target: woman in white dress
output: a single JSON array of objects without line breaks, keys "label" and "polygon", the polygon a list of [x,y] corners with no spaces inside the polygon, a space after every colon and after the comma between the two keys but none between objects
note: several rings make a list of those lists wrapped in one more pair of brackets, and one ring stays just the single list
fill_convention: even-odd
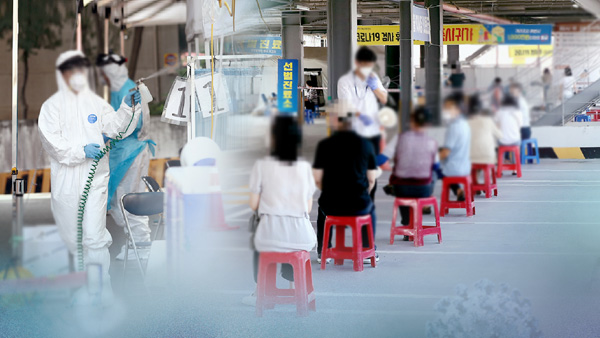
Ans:
[{"label": "woman in white dress", "polygon": [[[290,116],[277,116],[272,129],[271,156],[256,161],[250,177],[250,207],[259,213],[260,219],[254,238],[255,253],[254,258],[254,277],[257,281],[258,264],[260,252],[281,252],[310,251],[315,247],[317,240],[315,232],[309,218],[309,214],[312,208],[313,196],[316,188],[312,174],[312,168],[310,163],[298,159],[298,154],[301,137],[300,130],[296,120]],[[291,265],[283,264],[281,269],[282,275],[286,280],[293,282],[293,273]],[[254,305],[256,298],[254,294],[243,299],[243,304]]]}]

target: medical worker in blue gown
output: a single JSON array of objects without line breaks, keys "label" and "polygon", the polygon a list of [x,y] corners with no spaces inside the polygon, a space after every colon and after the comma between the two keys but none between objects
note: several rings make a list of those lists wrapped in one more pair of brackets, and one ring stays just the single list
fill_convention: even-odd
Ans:
[{"label": "medical worker in blue gown", "polygon": [[[108,189],[108,206],[109,212],[117,224],[125,229],[125,219],[120,207],[120,200],[123,195],[128,193],[145,191],[145,185],[140,177],[148,175],[150,156],[154,156],[154,147],[156,143],[148,138],[150,119],[148,103],[142,102],[142,114],[133,133],[116,144],[109,154],[110,174]],[[102,76],[110,87],[111,104],[115,109],[119,107],[120,103],[130,90],[136,86],[135,82],[128,78],[128,71],[125,65],[126,59],[116,54],[102,54],[98,56],[96,64],[100,71]],[[128,214],[128,218],[132,231],[132,237],[135,242],[149,242],[151,231],[148,224],[148,217]],[[116,259],[123,260],[125,255],[125,244]],[[142,258],[147,258],[149,252],[145,250],[137,250]],[[129,248],[128,259],[136,259],[132,248]]]}]

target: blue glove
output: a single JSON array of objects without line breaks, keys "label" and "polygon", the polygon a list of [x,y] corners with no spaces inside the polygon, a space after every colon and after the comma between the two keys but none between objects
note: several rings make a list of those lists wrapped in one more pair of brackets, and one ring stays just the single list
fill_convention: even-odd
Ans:
[{"label": "blue glove", "polygon": [[368,116],[362,114],[358,116],[358,119],[366,126],[368,126],[372,124],[373,122],[373,120]]},{"label": "blue glove", "polygon": [[377,166],[380,166],[387,162],[389,159],[386,155],[380,154],[376,156],[376,162]]},{"label": "blue glove", "polygon": [[91,143],[84,146],[84,151],[87,158],[91,158],[94,159],[99,156],[101,155],[100,146],[99,144]]},{"label": "blue glove", "polygon": [[125,103],[130,107],[132,107],[131,104],[131,100],[133,96],[135,103],[135,104],[139,104],[141,101],[141,95],[138,90],[134,90],[136,91],[130,91],[124,98]]},{"label": "blue glove", "polygon": [[105,145],[109,140],[110,142],[111,138],[108,137],[104,134],[102,134],[104,142]]},{"label": "blue glove", "polygon": [[367,82],[368,87],[372,89],[371,90],[375,91],[379,86],[379,82],[377,78],[374,76],[372,75],[368,77],[366,82]]}]

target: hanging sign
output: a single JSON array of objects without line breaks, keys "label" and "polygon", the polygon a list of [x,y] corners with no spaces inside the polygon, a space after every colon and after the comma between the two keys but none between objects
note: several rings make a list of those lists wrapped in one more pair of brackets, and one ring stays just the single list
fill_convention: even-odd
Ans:
[{"label": "hanging sign", "polygon": [[[206,74],[195,78],[196,97],[198,105],[203,117],[206,118],[211,116],[211,87],[212,81],[211,74]],[[213,108],[213,114],[217,115],[229,112],[230,109],[229,104],[229,91],[224,76],[220,73],[214,73],[214,97],[212,102]]]},{"label": "hanging sign", "polygon": [[278,110],[282,113],[293,113],[297,112],[298,102],[298,60],[294,59],[279,59],[278,62]]},{"label": "hanging sign", "polygon": [[430,41],[430,24],[429,13],[427,9],[417,6],[413,6],[412,26],[413,30],[413,39],[416,40],[428,42]]},{"label": "hanging sign", "polygon": [[553,51],[552,45],[516,45],[512,46],[509,46],[509,56],[512,58],[520,58],[539,57],[543,57],[552,55]]},{"label": "hanging sign", "polygon": [[189,97],[190,99],[188,82],[185,78],[177,77],[173,83],[166,100],[161,118],[161,121],[177,125],[185,125],[189,120]]},{"label": "hanging sign", "polygon": [[240,54],[254,54],[265,55],[282,56],[282,40],[280,36],[268,36],[266,37],[256,36],[254,37],[242,37],[238,38],[235,42],[235,53]]},{"label": "hanging sign", "polygon": [[[473,45],[492,44],[525,45],[550,45],[552,36],[552,25],[504,25],[470,24],[454,24],[443,26],[443,45],[456,45],[469,44]],[[399,26],[380,25],[376,26],[357,26],[357,41],[359,45],[399,45]],[[415,39],[414,44],[421,45],[425,43],[421,40],[417,40],[417,34],[413,33]]]}]

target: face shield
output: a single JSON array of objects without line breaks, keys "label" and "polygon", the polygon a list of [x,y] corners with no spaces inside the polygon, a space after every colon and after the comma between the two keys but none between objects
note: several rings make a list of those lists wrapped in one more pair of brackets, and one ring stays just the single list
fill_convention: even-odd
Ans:
[{"label": "face shield", "polygon": [[88,70],[90,65],[89,61],[85,57],[77,55],[67,60],[60,64],[57,68],[60,72],[68,85],[72,90],[78,93],[85,89],[89,86],[88,79]]}]

